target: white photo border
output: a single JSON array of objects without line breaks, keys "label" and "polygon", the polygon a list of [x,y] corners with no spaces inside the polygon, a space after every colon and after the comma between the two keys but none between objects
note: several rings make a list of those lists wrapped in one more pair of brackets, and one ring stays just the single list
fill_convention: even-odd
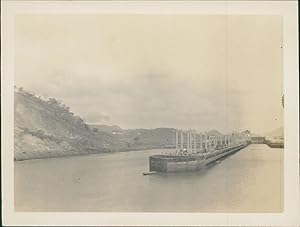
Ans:
[{"label": "white photo border", "polygon": [[[44,225],[82,225],[86,226],[93,225],[132,225],[170,225],[179,226],[204,225],[209,226],[213,225],[232,226],[239,225],[256,226],[260,225],[277,226],[299,226],[299,129],[299,102],[298,39],[298,24],[297,1],[18,1],[1,1],[2,10],[1,43],[1,97],[2,109],[1,128],[2,142],[1,146],[2,184],[2,209],[3,225],[25,226]],[[193,14],[216,15],[279,15],[283,16],[284,80],[284,95],[285,99],[284,120],[285,141],[284,156],[284,212],[280,213],[124,213],[54,212],[14,212],[14,203],[13,138],[14,76],[14,17],[19,14]]]}]

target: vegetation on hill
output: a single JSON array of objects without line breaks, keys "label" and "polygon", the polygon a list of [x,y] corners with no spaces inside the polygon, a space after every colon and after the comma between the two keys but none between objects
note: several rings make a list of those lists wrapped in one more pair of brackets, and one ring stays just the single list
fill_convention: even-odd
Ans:
[{"label": "vegetation on hill", "polygon": [[83,120],[80,116],[75,115],[69,108],[57,100],[53,98],[45,100],[21,88],[16,88],[14,95],[15,102],[14,119],[14,127],[15,131],[14,138],[14,154],[15,160],[50,157],[73,155],[118,151],[127,149],[127,143],[118,139],[107,133],[101,131],[97,132],[93,131]]}]

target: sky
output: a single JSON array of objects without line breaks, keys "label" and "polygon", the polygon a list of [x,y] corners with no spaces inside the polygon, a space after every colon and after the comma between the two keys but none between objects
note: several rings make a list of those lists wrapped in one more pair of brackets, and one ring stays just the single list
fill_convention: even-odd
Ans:
[{"label": "sky", "polygon": [[170,127],[182,129],[194,128],[203,131],[215,129],[225,133],[234,131],[249,130],[256,133],[264,133],[283,126],[283,111],[281,100],[283,89],[282,34],[282,18],[278,16],[174,15],[77,15],[17,15],[15,22],[15,84],[44,97],[53,97],[63,102],[75,113],[83,118],[87,123],[113,125],[118,125],[123,128],[147,128]]}]

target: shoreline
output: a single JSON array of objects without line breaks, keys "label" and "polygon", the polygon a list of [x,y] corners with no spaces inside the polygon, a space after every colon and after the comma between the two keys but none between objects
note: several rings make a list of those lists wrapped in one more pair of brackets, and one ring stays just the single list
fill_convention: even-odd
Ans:
[{"label": "shoreline", "polygon": [[108,154],[112,154],[128,152],[137,151],[141,151],[152,150],[161,149],[168,150],[173,148],[166,148],[160,147],[162,148],[155,147],[157,148],[151,147],[149,148],[138,149],[134,149],[119,151],[112,151],[100,152],[90,153],[72,154],[61,155],[51,156],[38,157],[30,158],[18,159],[14,159],[14,162],[21,162],[35,160],[49,159],[62,158],[74,157],[81,156],[95,155],[99,155],[104,154],[102,155]]}]

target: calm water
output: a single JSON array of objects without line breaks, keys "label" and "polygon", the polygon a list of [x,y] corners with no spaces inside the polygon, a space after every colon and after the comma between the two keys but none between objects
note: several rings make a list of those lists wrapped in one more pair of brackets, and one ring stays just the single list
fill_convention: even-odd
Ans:
[{"label": "calm water", "polygon": [[200,172],[143,176],[142,172],[148,171],[148,158],[150,154],[160,153],[162,150],[135,151],[123,153],[106,154],[16,162],[15,167],[15,210],[20,211],[82,211],[159,212],[280,212],[283,208],[283,149],[270,149],[265,145],[257,145],[253,144],[233,155],[207,170]]}]

